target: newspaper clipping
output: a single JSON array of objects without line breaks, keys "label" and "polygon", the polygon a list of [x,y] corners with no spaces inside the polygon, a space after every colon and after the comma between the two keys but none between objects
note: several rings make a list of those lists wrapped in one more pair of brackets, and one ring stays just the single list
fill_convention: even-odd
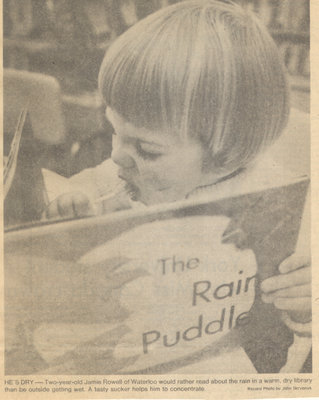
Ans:
[{"label": "newspaper clipping", "polygon": [[314,166],[319,143],[314,134],[316,127],[316,53],[317,31],[314,17],[319,9],[313,0],[3,0],[3,214],[2,323],[0,397],[4,399],[163,399],[176,398],[209,399],[306,398],[319,396],[317,311],[319,302],[316,245],[317,170]]}]

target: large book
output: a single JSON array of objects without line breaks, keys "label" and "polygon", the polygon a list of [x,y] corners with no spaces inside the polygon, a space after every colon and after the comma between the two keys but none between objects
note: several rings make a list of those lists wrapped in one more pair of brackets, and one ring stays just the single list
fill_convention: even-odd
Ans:
[{"label": "large book", "polygon": [[[233,372],[236,365],[244,372],[255,372],[252,360],[243,349],[242,336],[259,336],[258,330],[268,334],[278,329],[282,333],[278,311],[271,304],[260,308],[259,280],[279,273],[278,265],[295,250],[309,179],[302,177],[280,185],[235,193],[231,196],[193,201],[189,200],[169,205],[122,211],[105,216],[50,223],[41,223],[20,229],[10,229],[5,234],[5,374],[157,374],[185,372],[198,373]],[[270,355],[254,349],[267,364]]]}]

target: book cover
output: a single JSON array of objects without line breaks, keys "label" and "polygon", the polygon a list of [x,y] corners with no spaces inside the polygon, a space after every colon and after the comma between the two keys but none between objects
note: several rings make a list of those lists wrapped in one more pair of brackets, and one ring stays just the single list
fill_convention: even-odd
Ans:
[{"label": "book cover", "polygon": [[[150,374],[176,372],[203,373],[203,365],[211,371],[236,372],[235,365],[242,371],[256,371],[252,357],[247,357],[240,335],[251,322],[259,302],[258,284],[260,280],[278,273],[278,265],[294,251],[309,180],[301,178],[287,184],[209,201],[186,202],[138,211],[124,211],[98,218],[90,218],[10,231],[5,234],[5,290],[6,374]],[[279,312],[269,305],[258,317],[261,325],[275,322]]]}]

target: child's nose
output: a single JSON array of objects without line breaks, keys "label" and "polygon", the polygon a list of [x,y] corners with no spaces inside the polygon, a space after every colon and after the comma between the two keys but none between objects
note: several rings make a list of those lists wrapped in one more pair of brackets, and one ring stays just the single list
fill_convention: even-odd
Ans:
[{"label": "child's nose", "polygon": [[114,162],[115,163],[121,167],[126,169],[134,167],[135,163],[134,159],[130,156],[129,152],[126,150],[125,145],[122,141],[117,138],[113,138],[112,145],[112,150],[111,157]]}]

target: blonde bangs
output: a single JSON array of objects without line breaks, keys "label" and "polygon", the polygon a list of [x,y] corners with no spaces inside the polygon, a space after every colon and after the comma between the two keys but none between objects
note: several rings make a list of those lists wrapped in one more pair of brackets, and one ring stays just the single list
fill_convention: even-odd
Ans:
[{"label": "blonde bangs", "polygon": [[[127,120],[135,125],[157,130],[166,129],[172,129],[176,130],[180,123],[183,112],[183,100],[186,91],[185,82],[188,72],[188,65],[191,59],[193,40],[191,32],[193,28],[193,22],[190,15],[183,16],[181,12],[167,14],[167,8],[139,22],[118,38],[107,52],[100,70],[99,85],[103,97],[107,105],[113,108]],[[177,10],[181,8],[179,4],[172,7]],[[188,22],[189,28],[185,28]]]},{"label": "blonde bangs", "polygon": [[99,79],[100,89],[107,105],[116,111],[132,124],[154,130],[169,130],[181,136],[195,138],[201,142],[209,155],[213,168],[230,170],[244,166],[280,135],[287,121],[289,110],[287,83],[283,66],[276,46],[266,29],[257,18],[233,3],[210,0],[182,2],[163,9],[141,21],[127,31],[113,43],[106,55],[101,68]]}]

